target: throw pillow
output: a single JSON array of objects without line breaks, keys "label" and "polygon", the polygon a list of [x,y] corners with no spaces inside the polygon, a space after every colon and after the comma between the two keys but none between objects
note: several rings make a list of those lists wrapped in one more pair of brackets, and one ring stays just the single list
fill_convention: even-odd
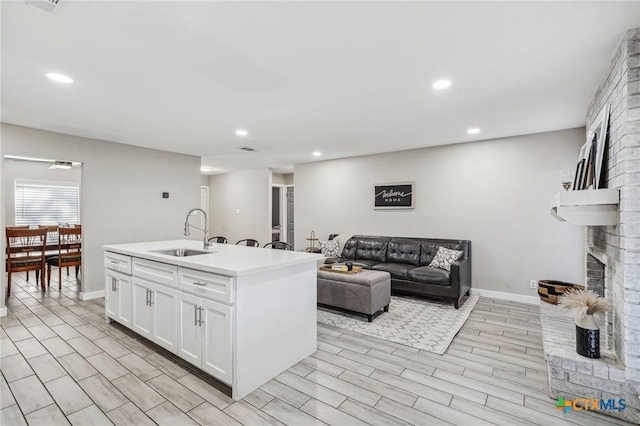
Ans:
[{"label": "throw pillow", "polygon": [[320,241],[321,253],[326,257],[339,257],[340,253],[338,241],[334,240],[324,241]]},{"label": "throw pillow", "polygon": [[463,252],[461,251],[448,249],[441,246],[439,246],[436,254],[429,265],[429,267],[442,269],[447,271],[451,271],[451,264],[457,260],[462,256]]}]

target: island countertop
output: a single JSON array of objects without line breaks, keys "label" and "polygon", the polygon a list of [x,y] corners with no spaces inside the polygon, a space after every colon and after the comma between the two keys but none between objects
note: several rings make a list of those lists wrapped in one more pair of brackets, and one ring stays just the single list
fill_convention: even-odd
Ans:
[{"label": "island countertop", "polygon": [[[284,267],[316,261],[323,256],[318,254],[262,248],[212,243],[209,249],[203,250],[203,241],[187,240],[171,240],[169,241],[161,241],[106,245],[102,247],[106,251],[156,261],[177,266],[199,270],[227,276],[241,276],[264,272]],[[207,251],[207,254],[179,257],[155,252],[156,250],[185,249]]]}]

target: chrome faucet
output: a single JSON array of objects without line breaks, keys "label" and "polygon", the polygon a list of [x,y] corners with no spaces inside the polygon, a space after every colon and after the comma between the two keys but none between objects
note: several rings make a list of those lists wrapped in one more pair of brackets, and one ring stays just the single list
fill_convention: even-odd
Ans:
[{"label": "chrome faucet", "polygon": [[[203,247],[204,249],[208,249],[210,247],[210,243],[208,241],[208,230],[207,217],[206,213],[203,209],[199,208],[192,208],[187,214],[185,222],[184,231],[184,236],[190,236],[190,231],[189,233],[190,227],[195,228],[204,232]],[[194,211],[198,211],[202,212],[204,219],[204,229],[195,226],[189,223],[189,219],[191,215]]]}]

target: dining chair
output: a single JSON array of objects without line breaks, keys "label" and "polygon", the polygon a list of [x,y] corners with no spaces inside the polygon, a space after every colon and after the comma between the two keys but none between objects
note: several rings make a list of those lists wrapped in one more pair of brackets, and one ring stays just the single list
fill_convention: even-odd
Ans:
[{"label": "dining chair", "polygon": [[[80,229],[81,232],[82,228],[82,225],[80,224],[67,224],[63,227],[70,228],[76,228]],[[78,276],[79,266],[76,266],[76,278],[78,278]],[[66,275],[69,276],[69,268],[67,265],[66,270]],[[52,241],[57,241],[57,232],[54,240],[49,240]],[[47,258],[52,257],[54,256],[51,256],[47,255]]]},{"label": "dining chair", "polygon": [[47,239],[50,243],[57,240],[58,234],[58,225],[38,225],[38,228],[43,228],[47,230]]},{"label": "dining chair", "polygon": [[257,240],[253,239],[242,239],[244,240],[240,240],[235,244],[238,245],[243,245],[251,247],[259,247],[259,243]]},{"label": "dining chair", "polygon": [[8,283],[7,296],[10,296],[12,276],[13,272],[27,272],[33,270],[42,272],[36,275],[36,286],[37,284],[40,276],[41,289],[44,291],[45,253],[44,248],[46,245],[47,233],[47,229],[16,229],[16,227],[6,227],[7,254],[7,263]]},{"label": "dining chair", "polygon": [[212,237],[208,239],[209,242],[213,242],[223,244],[227,244],[228,241],[226,237],[220,236],[215,236],[217,237]]},{"label": "dining chair", "polygon": [[[22,226],[9,226],[5,228],[7,229],[30,229],[30,226],[28,225],[24,225]],[[29,271],[27,271],[26,274],[26,281],[29,281]],[[36,271],[36,278],[38,278],[38,274]],[[8,266],[4,269],[7,270],[8,270]],[[5,264],[6,266],[6,261]]]},{"label": "dining chair", "polygon": [[287,250],[292,251],[293,247],[289,244],[285,242],[281,241],[274,241],[268,243],[263,246],[263,248],[269,248],[281,250]]},{"label": "dining chair", "polygon": [[[58,239],[58,225],[38,225],[38,228],[43,228],[47,230],[47,241],[49,245],[53,245]],[[47,253],[45,253],[45,260],[55,255],[50,251]],[[38,278],[39,271],[36,271],[36,278]],[[47,251],[45,246],[43,246],[43,250]],[[27,276],[27,282],[28,280],[28,274]]]},{"label": "dining chair", "polygon": [[59,273],[59,290],[61,290],[62,284],[62,268],[65,267],[75,266],[76,270],[76,277],[77,279],[82,257],[81,249],[82,241],[82,231],[81,227],[60,227],[58,234],[58,255],[47,258],[46,262],[47,266],[47,285],[50,285],[51,271],[52,266],[58,267]]}]

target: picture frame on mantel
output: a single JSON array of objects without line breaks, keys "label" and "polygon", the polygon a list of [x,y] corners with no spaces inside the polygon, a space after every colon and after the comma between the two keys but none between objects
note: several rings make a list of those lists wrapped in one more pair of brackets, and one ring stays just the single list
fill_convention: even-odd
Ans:
[{"label": "picture frame on mantel", "polygon": [[414,182],[400,182],[398,183],[392,183],[374,184],[373,188],[374,202],[374,209],[378,210],[401,209],[414,209]]},{"label": "picture frame on mantel", "polygon": [[604,155],[606,149],[606,145],[608,133],[609,113],[610,106],[607,102],[601,109],[594,122],[587,131],[587,142],[593,141],[595,143],[594,164],[594,172],[593,189],[600,189],[606,187],[606,185],[602,185],[602,174]]}]

